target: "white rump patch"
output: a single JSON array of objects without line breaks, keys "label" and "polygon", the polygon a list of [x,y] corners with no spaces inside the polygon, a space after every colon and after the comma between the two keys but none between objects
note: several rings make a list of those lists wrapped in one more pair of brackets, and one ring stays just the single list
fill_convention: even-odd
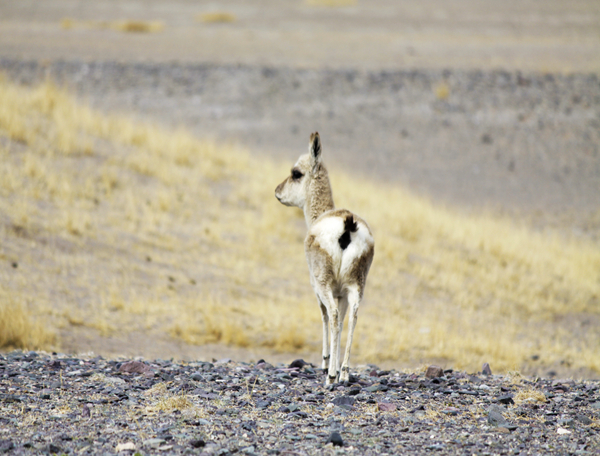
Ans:
[{"label": "white rump patch", "polygon": [[337,276],[335,279],[343,281],[348,272],[357,259],[361,257],[369,248],[373,243],[373,239],[367,226],[356,219],[358,230],[350,233],[351,241],[349,245],[343,251],[340,246],[339,241],[345,230],[344,218],[337,216],[326,216],[318,221],[311,227],[309,234],[315,235],[315,239],[319,246],[331,256],[334,270]]}]

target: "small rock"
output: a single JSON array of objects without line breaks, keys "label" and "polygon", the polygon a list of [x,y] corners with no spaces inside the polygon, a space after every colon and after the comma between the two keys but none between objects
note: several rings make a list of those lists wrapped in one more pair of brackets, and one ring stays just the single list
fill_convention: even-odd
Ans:
[{"label": "small rock", "polygon": [[502,414],[497,411],[491,409],[488,413],[488,423],[492,426],[497,427],[501,427],[505,426],[510,423],[504,418]]},{"label": "small rock", "polygon": [[9,440],[0,440],[0,453],[7,453],[13,449],[14,449],[15,446],[13,442]]},{"label": "small rock", "polygon": [[271,404],[271,402],[267,401],[259,400],[261,401],[257,401],[256,406],[256,407],[260,409],[264,409],[268,408]]},{"label": "small rock", "polygon": [[334,405],[339,406],[343,405],[350,406],[354,406],[356,400],[354,397],[348,396],[340,396],[333,399],[332,402]]},{"label": "small rock", "polygon": [[376,385],[373,385],[369,387],[365,388],[365,391],[372,392],[383,392],[388,391],[389,388],[386,385],[380,384]]},{"label": "small rock", "polygon": [[484,363],[482,367],[482,374],[488,376],[492,375],[492,371],[490,366],[489,363]]},{"label": "small rock", "polygon": [[558,424],[562,426],[572,426],[574,423],[574,419],[572,418],[564,418],[558,420]]},{"label": "small rock", "polygon": [[330,435],[326,443],[331,443],[335,446],[343,446],[343,440],[341,436],[338,432],[334,431]]},{"label": "small rock", "polygon": [[125,442],[127,443],[122,443],[117,445],[116,448],[116,452],[118,453],[124,451],[135,451],[136,448],[134,443],[132,442]]},{"label": "small rock", "polygon": [[395,411],[397,408],[396,404],[382,402],[377,404],[378,406],[378,410],[380,411],[384,411],[388,412]]},{"label": "small rock", "polygon": [[562,435],[566,435],[571,434],[571,431],[567,430],[568,429],[560,428],[560,426],[557,430],[557,434]]},{"label": "small rock", "polygon": [[195,439],[190,441],[190,445],[194,448],[201,448],[205,446],[206,444],[206,442],[202,439]]},{"label": "small rock", "polygon": [[576,419],[580,422],[585,425],[590,425],[594,422],[590,418],[582,414],[578,414],[577,416],[576,414]]},{"label": "small rock", "polygon": [[153,439],[148,439],[143,441],[143,446],[153,448],[157,448],[161,446],[162,444],[166,443],[166,440],[159,438],[151,438]]},{"label": "small rock", "polygon": [[293,361],[290,363],[289,368],[298,368],[300,369],[309,363],[306,362],[302,359],[297,359]]},{"label": "small rock", "polygon": [[454,407],[450,407],[448,408],[443,410],[442,413],[452,416],[456,416],[460,413],[459,409],[453,408]]},{"label": "small rock", "polygon": [[438,366],[432,365],[427,368],[427,369],[425,374],[426,378],[435,378],[442,377],[443,375],[443,369]]},{"label": "small rock", "polygon": [[496,400],[500,403],[505,404],[514,404],[513,395],[505,395],[500,397]]},{"label": "small rock", "polygon": [[119,367],[119,371],[125,373],[129,373],[142,374],[150,371],[150,367],[146,364],[142,362],[138,361],[130,361],[124,363]]},{"label": "small rock", "polygon": [[46,452],[52,454],[58,454],[62,452],[62,449],[56,445],[52,443],[46,447]]},{"label": "small rock", "polygon": [[198,372],[194,372],[190,377],[192,380],[197,381],[202,381],[203,379],[202,375]]}]

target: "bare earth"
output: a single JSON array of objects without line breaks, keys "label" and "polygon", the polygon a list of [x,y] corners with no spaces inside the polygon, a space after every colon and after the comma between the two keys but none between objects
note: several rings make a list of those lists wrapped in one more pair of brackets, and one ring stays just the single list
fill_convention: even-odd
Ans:
[{"label": "bare earth", "polygon": [[[600,4],[596,1],[497,2],[459,1],[362,1],[344,8],[313,7],[308,2],[272,0],[214,2],[183,1],[57,1],[0,3],[0,68],[19,81],[35,82],[50,74],[105,111],[123,111],[171,125],[184,125],[200,135],[216,137],[289,162],[304,148],[309,132],[319,130],[337,165],[369,177],[399,183],[435,200],[466,211],[489,209],[523,220],[539,229],[557,228],[560,232],[599,240],[600,229]],[[219,346],[194,347],[168,340],[151,340],[143,334],[131,334],[119,339],[104,339],[85,328],[61,335],[65,351],[160,358],[257,360],[288,361],[300,355],[256,352]],[[101,26],[101,21],[127,20],[163,21],[164,29],[156,33],[125,33]],[[234,22],[204,23],[197,16],[214,11],[234,14]],[[71,28],[60,27],[64,18],[70,18]],[[307,353],[305,359],[316,362],[318,355]]]}]

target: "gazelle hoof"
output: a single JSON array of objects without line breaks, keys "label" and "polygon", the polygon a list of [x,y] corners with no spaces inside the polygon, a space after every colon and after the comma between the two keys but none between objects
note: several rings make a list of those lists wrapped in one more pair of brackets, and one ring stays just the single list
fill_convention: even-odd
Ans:
[{"label": "gazelle hoof", "polygon": [[346,367],[342,367],[341,373],[339,377],[339,382],[342,383],[348,383],[350,378],[349,369],[349,367],[345,366]]}]

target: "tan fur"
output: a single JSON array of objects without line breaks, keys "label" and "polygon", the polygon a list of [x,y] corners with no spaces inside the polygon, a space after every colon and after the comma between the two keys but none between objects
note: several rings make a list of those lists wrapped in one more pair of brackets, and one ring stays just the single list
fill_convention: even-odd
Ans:
[{"label": "tan fur", "polygon": [[[323,326],[323,368],[328,370],[327,385],[338,381],[345,382],[349,380],[349,357],[359,304],[363,296],[367,276],[374,256],[374,241],[367,223],[355,214],[345,209],[335,209],[327,170],[321,161],[321,145],[318,133],[313,133],[310,138],[309,153],[301,156],[293,167],[290,175],[276,188],[275,195],[282,204],[303,208],[308,231],[305,241],[305,251],[310,273],[311,284],[316,295],[322,312]],[[350,307],[348,339],[340,372],[340,337],[347,308]],[[350,239],[349,243],[339,241],[343,234],[346,241]],[[352,226],[351,230],[346,226]]]}]

